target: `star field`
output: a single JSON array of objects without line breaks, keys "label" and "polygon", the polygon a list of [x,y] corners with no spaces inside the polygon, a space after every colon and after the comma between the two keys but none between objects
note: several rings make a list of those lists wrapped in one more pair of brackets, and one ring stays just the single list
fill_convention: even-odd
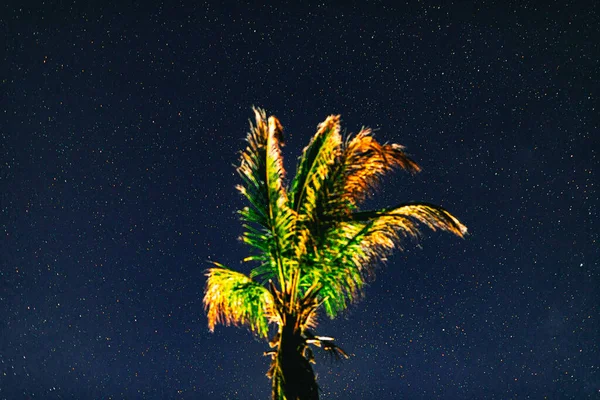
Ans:
[{"label": "star field", "polygon": [[210,334],[202,304],[205,270],[213,260],[246,272],[249,267],[240,263],[249,251],[238,239],[243,230],[236,211],[245,204],[234,186],[240,181],[234,170],[254,104],[279,117],[285,129],[284,157],[289,172],[319,123],[329,114],[340,114],[348,134],[370,125],[380,140],[403,144],[424,170],[415,176],[399,172],[386,180],[368,208],[419,200],[442,205],[467,224],[470,234],[463,240],[433,232],[390,257],[366,290],[365,298],[334,322],[322,317],[319,332],[332,337],[352,357],[337,364],[318,354],[316,369],[323,399],[591,399],[600,396],[600,271],[598,194],[600,137],[598,100],[600,76],[599,13],[597,2],[502,2],[454,3],[408,2],[314,3],[309,5],[251,5],[227,1],[100,5],[83,2],[40,2],[2,5],[0,23],[5,41],[0,78],[0,399],[269,399],[267,344],[254,339],[247,330],[220,326]]}]

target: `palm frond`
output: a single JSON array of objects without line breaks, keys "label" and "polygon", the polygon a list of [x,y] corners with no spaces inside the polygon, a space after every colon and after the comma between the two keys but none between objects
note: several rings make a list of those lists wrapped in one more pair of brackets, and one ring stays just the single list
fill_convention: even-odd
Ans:
[{"label": "palm frond", "polygon": [[[358,134],[350,137],[343,143],[341,152],[328,178],[321,191],[319,198],[321,215],[327,218],[345,216],[357,210],[359,204],[373,193],[381,183],[383,177],[392,170],[400,168],[413,173],[420,171],[420,167],[404,152],[404,147],[397,144],[381,144],[373,137],[371,129],[363,127]],[[321,222],[327,224],[326,220]]]},{"label": "palm frond", "polygon": [[332,319],[340,312],[346,309],[348,305],[359,297],[365,282],[361,270],[361,265],[356,262],[358,253],[363,251],[359,241],[367,231],[362,223],[350,221],[335,224],[325,235],[325,240],[314,251],[309,259],[302,265],[302,272],[301,287],[307,287],[319,283],[318,296],[328,316]]},{"label": "palm frond", "polygon": [[250,131],[246,139],[248,145],[241,155],[241,163],[237,170],[245,184],[237,186],[238,190],[251,202],[252,208],[243,210],[242,214],[247,221],[261,225],[268,230],[273,224],[273,220],[280,204],[287,202],[287,195],[282,184],[285,172],[280,149],[282,136],[282,128],[278,120],[272,116],[267,120],[265,110],[253,109],[255,114],[255,123],[250,125]]},{"label": "palm frond", "polygon": [[344,251],[351,251],[354,262],[360,270],[363,276],[373,274],[373,266],[379,262],[386,261],[386,257],[395,249],[403,250],[405,239],[419,240],[421,233],[421,228],[424,226],[434,231],[438,229],[452,233],[462,238],[467,232],[467,228],[451,214],[441,207],[425,203],[408,203],[378,211],[357,212],[352,215],[353,221],[364,224],[364,228],[355,236]]},{"label": "palm frond", "polygon": [[325,180],[330,174],[336,160],[340,153],[341,149],[342,139],[340,133],[340,119],[339,115],[332,115],[319,125],[317,132],[309,144],[304,150],[299,162],[296,174],[291,184],[291,200],[292,208],[300,215],[302,219],[310,221],[314,220],[313,210],[318,206],[318,194]]},{"label": "palm frond", "polygon": [[344,149],[342,166],[344,173],[344,180],[343,197],[355,204],[364,200],[380,183],[382,177],[389,172],[397,168],[401,168],[413,173],[419,172],[420,168],[404,151],[404,147],[397,144],[381,144],[373,137],[371,129],[363,128],[358,134],[351,138]]},{"label": "palm frond", "polygon": [[[399,228],[406,228],[410,236],[417,238],[418,234],[416,223],[422,224],[434,231],[438,229],[452,233],[462,238],[467,234],[467,227],[463,225],[460,221],[449,212],[440,206],[422,202],[400,204],[394,207],[376,211],[355,212],[352,216],[352,220],[357,221],[367,221],[384,218],[384,220],[393,224],[395,220],[400,224]],[[409,220],[410,222],[406,222],[403,220]]]},{"label": "palm frond", "polygon": [[244,183],[236,188],[247,198],[251,205],[239,211],[246,224],[242,240],[257,250],[258,254],[251,256],[245,260],[261,260],[261,266],[253,272],[251,276],[261,276],[263,280],[275,278],[283,285],[288,274],[289,265],[287,254],[293,251],[295,224],[296,219],[295,214],[288,206],[288,198],[283,182],[285,173],[281,151],[283,135],[283,129],[279,121],[273,116],[267,118],[264,110],[254,109],[255,117],[255,123],[251,124],[247,139],[247,146],[241,155],[241,163],[237,170]]},{"label": "palm frond", "polygon": [[257,283],[247,276],[241,273],[228,269],[221,264],[215,263],[216,267],[210,268],[207,272],[207,280],[203,302],[208,318],[209,329],[213,331],[216,324],[220,324],[240,326],[246,326],[259,337],[266,338],[268,334],[268,324],[276,319],[276,314],[274,310],[274,300],[269,290]]},{"label": "palm frond", "polygon": [[410,203],[378,211],[355,212],[347,218],[331,222],[331,227],[325,234],[326,239],[316,251],[313,258],[302,267],[303,277],[300,285],[306,287],[316,280],[320,285],[319,295],[323,302],[326,313],[332,318],[347,308],[348,304],[356,300],[362,295],[365,279],[373,273],[373,268],[378,262],[386,261],[386,257],[395,249],[402,249],[406,239],[420,239],[422,225],[434,230],[440,229],[463,237],[468,230],[455,217],[443,208],[425,203]]}]

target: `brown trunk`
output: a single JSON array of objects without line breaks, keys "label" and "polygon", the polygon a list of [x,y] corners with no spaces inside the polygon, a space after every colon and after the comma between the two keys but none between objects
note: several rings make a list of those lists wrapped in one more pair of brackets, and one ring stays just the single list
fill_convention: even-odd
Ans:
[{"label": "brown trunk", "polygon": [[304,349],[306,345],[300,331],[296,325],[296,319],[294,315],[287,314],[285,319],[285,323],[280,332],[279,343],[277,351],[272,379],[272,400],[319,400],[318,389],[314,372],[310,363],[303,355]]}]

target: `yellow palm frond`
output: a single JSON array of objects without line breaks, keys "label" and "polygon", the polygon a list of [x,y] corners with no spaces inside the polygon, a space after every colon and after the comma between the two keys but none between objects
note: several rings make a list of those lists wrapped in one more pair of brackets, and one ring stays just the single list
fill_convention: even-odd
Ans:
[{"label": "yellow palm frond", "polygon": [[418,203],[406,203],[391,208],[375,211],[357,212],[352,215],[352,220],[357,221],[364,221],[371,220],[375,218],[381,218],[392,225],[397,222],[400,229],[406,228],[408,235],[418,238],[418,231],[416,223],[422,224],[434,231],[438,229],[452,233],[460,237],[464,237],[467,232],[467,228],[454,216],[442,207],[427,203],[420,202]]},{"label": "yellow palm frond", "polygon": [[331,226],[324,235],[325,241],[317,248],[302,268],[303,276],[300,287],[307,287],[313,282],[319,282],[320,286],[319,294],[328,315],[333,318],[341,311],[347,308],[348,304],[358,299],[362,295],[366,277],[374,273],[374,266],[383,261],[396,249],[402,250],[406,239],[419,239],[423,225],[433,230],[441,229],[463,237],[467,231],[466,227],[451,214],[440,207],[424,203],[412,203],[378,211],[356,212],[345,218],[330,221]]},{"label": "yellow palm frond", "polygon": [[434,231],[439,230],[446,231],[462,238],[467,232],[467,228],[457,218],[441,207],[425,203],[409,203],[385,210],[357,213],[352,216],[355,221],[363,221],[367,229],[359,242],[361,251],[354,251],[354,262],[359,265],[363,274],[372,273],[372,266],[376,263],[382,261],[395,249],[403,250],[405,238],[417,240],[421,237],[421,228],[424,226]]},{"label": "yellow palm frond", "polygon": [[276,321],[277,317],[274,308],[274,300],[270,291],[244,274],[228,269],[216,262],[217,267],[210,268],[207,272],[207,280],[203,302],[208,316],[209,329],[213,331],[216,324],[220,324],[240,326],[246,326],[259,337],[267,338],[268,332],[268,324]]}]

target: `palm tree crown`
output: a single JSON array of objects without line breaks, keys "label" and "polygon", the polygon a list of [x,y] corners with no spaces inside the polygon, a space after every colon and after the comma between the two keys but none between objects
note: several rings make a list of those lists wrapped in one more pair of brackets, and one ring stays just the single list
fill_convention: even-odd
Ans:
[{"label": "palm tree crown", "polygon": [[238,170],[243,182],[237,187],[250,204],[239,212],[244,223],[243,241],[256,250],[245,260],[257,263],[248,276],[217,263],[208,270],[204,301],[211,332],[217,323],[247,327],[259,337],[268,339],[271,325],[276,327],[270,340],[272,361],[268,375],[272,380],[272,399],[302,400],[318,398],[318,390],[310,362],[314,362],[310,345],[318,346],[336,356],[346,355],[334,342],[333,338],[316,336],[317,315],[323,311],[333,319],[360,297],[367,277],[373,274],[375,265],[383,261],[396,248],[402,248],[405,239],[419,239],[421,226],[447,231],[461,237],[466,234],[466,227],[442,207],[424,203],[407,203],[379,210],[361,211],[358,207],[376,188],[385,174],[399,167],[415,174],[420,167],[406,155],[401,145],[377,143],[370,129],[364,128],[357,134],[344,139],[340,132],[340,117],[332,115],[318,126],[318,130],[300,157],[296,173],[288,184],[281,154],[283,127],[274,116],[267,117],[264,110],[254,109],[255,121],[251,126]]}]

